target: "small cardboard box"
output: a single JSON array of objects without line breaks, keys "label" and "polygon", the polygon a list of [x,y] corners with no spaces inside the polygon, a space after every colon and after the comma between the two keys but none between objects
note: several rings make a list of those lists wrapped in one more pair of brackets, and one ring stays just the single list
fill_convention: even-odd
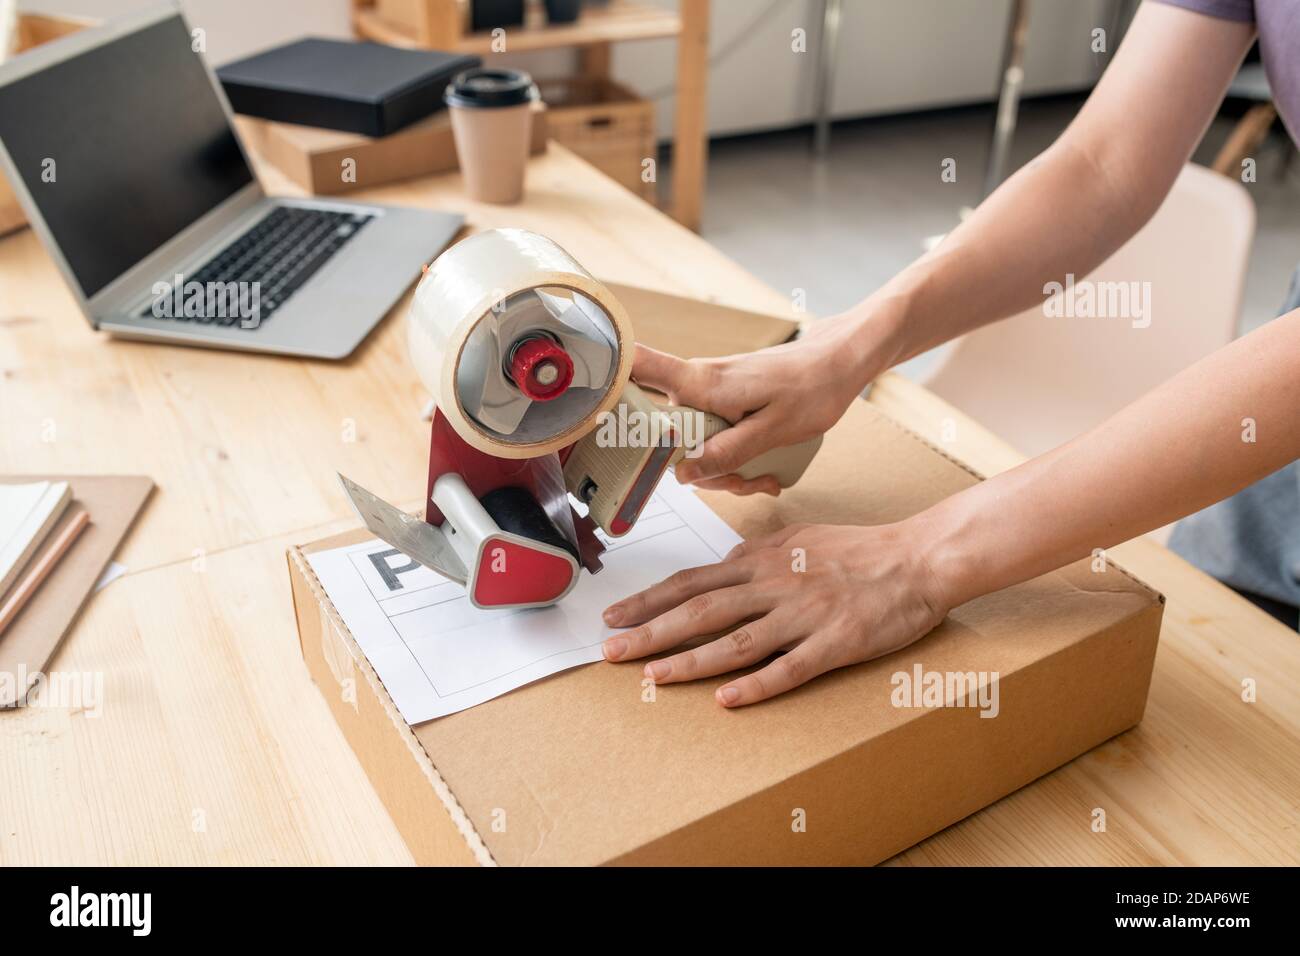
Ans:
[{"label": "small cardboard box", "polygon": [[[360,531],[289,550],[289,564],[303,656],[336,719],[418,862],[428,864],[865,864],[886,859],[1138,723],[1143,713],[1161,622],[1163,598],[1112,563],[1099,573],[1086,561],[963,605],[926,638],[886,658],[829,673],[775,700],[734,711],[719,708],[712,695],[723,678],[657,688],[650,701],[642,683],[642,663],[587,665],[546,678],[474,708],[412,727],[406,724],[315,578],[304,554],[365,539]],[[974,473],[860,400],[831,431],[802,481],[776,499],[703,493],[702,498],[744,537],[766,533],[792,522],[875,524],[899,520],[980,480]],[[770,344],[782,330],[764,317],[748,337],[735,312],[684,300],[678,309],[649,308],[671,297],[652,296],[631,311],[639,338],[689,354],[719,354],[693,333],[705,316],[731,324],[731,350]],[[945,695],[942,706],[898,706],[901,676],[964,675],[996,695],[996,717]]]},{"label": "small cardboard box", "polygon": [[[334,195],[413,177],[444,172],[459,168],[448,110],[444,109],[387,136],[374,138],[359,134],[240,116],[236,120],[247,145],[257,154],[278,168],[295,183],[315,195]],[[533,155],[545,151],[547,138],[546,106],[539,102],[534,105],[530,150]],[[355,175],[344,176],[345,168]]]}]

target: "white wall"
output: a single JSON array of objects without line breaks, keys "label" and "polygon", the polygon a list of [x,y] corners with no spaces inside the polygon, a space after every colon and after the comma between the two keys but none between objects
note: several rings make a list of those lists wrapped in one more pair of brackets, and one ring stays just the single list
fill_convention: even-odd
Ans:
[{"label": "white wall", "polygon": [[[205,28],[207,35],[209,61],[217,65],[307,34],[319,36],[351,38],[350,0],[182,0],[181,4],[192,26]],[[47,13],[76,15],[95,18],[107,18],[127,11],[157,6],[166,0],[19,0],[19,10]]]},{"label": "white wall", "polygon": [[[845,118],[987,100],[995,94],[1010,0],[845,0],[832,102],[832,115]],[[711,33],[710,128],[715,133],[745,132],[808,122],[812,114],[816,43],[820,34],[820,2],[811,0],[713,0]],[[1112,0],[1033,0],[1026,63],[1026,90],[1029,94],[1090,88],[1102,65],[1090,50],[1091,28],[1109,23]],[[655,42],[616,46],[613,63],[616,77],[641,91],[667,91],[673,80],[673,44]],[[807,31],[809,53],[791,52],[791,32],[798,27]],[[660,114],[671,112],[671,96],[663,99]],[[661,130],[668,130],[668,116],[661,115]],[[671,7],[674,0],[650,0]]]},{"label": "white wall", "polygon": [[[995,89],[1010,0],[846,0],[832,107],[835,117],[854,117],[991,99]],[[820,0],[713,0],[711,33],[710,128],[713,133],[738,133],[800,124],[811,118],[815,53],[820,31]],[[210,59],[217,64],[305,34],[348,37],[350,0],[182,0],[192,24],[207,29]],[[1091,29],[1109,24],[1114,0],[1033,0],[1026,69],[1026,89],[1029,94],[1088,88],[1095,79],[1101,65],[1090,49]],[[675,44],[670,40],[616,45],[613,57],[613,72],[620,81],[658,99],[661,133],[670,131]],[[19,0],[23,9],[105,16],[151,4],[157,0]],[[571,72],[573,57],[563,51],[504,57],[542,76]],[[791,51],[791,31],[805,29],[809,53]],[[674,8],[677,0],[641,0]]]}]

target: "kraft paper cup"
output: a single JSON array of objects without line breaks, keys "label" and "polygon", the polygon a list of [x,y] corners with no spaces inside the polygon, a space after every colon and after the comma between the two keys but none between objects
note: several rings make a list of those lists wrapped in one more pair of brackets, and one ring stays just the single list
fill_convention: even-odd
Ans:
[{"label": "kraft paper cup", "polygon": [[533,103],[538,97],[537,89],[528,73],[509,69],[477,68],[458,74],[448,86],[444,98],[449,108],[458,159],[468,195],[476,201],[505,204],[519,201],[523,194],[525,168],[529,154]]}]

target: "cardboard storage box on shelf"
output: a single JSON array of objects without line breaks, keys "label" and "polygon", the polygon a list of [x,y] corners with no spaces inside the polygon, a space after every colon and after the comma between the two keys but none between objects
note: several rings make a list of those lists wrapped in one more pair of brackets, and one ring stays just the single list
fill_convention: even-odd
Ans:
[{"label": "cardboard storage box on shelf", "polygon": [[[650,701],[642,684],[642,662],[587,665],[557,674],[462,712],[409,728],[319,586],[303,554],[366,539],[359,531],[289,550],[289,565],[302,651],[309,670],[417,862],[427,864],[865,864],[886,859],[1135,725],[1143,714],[1161,622],[1163,598],[1112,563],[1099,573],[1086,561],[963,605],[926,638],[886,658],[833,672],[774,700],[734,711],[719,708],[712,695],[724,677],[658,688]],[[703,500],[746,538],[793,522],[874,524],[899,520],[979,480],[975,474],[861,400],[835,425],[802,481],[776,499],[704,493]],[[780,342],[794,327],[767,316],[746,324],[744,312],[614,288],[627,303],[640,340],[687,355],[718,354]],[[895,706],[902,673],[912,676],[968,674],[988,692],[996,679],[996,707],[960,706]]]},{"label": "cardboard storage box on shelf", "polygon": [[648,182],[645,176],[645,161],[657,156],[655,104],[618,83],[603,77],[576,76],[538,80],[542,100],[548,104],[550,136],[647,202],[655,204],[657,187],[653,176]]},{"label": "cardboard storage box on shelf", "polygon": [[[272,164],[298,185],[316,195],[332,195],[399,180],[458,169],[458,163],[449,115],[445,108],[398,131],[381,138],[242,116],[235,119],[247,144],[258,155]],[[534,107],[530,149],[533,154],[544,152],[548,135],[546,106],[538,102]],[[344,178],[344,161],[352,161],[355,178]]]}]

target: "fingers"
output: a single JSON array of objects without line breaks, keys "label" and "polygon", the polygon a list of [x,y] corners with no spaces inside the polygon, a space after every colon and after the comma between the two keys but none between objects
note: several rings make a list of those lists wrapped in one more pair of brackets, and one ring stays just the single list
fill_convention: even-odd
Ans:
[{"label": "fingers", "polygon": [[794,524],[785,527],[776,532],[766,535],[762,535],[743,541],[732,549],[723,560],[729,562],[739,558],[765,549],[782,547],[788,540],[808,527],[806,524]]},{"label": "fingers", "polygon": [[646,665],[644,673],[658,684],[679,682],[714,676],[751,665],[763,659],[798,636],[785,618],[777,611],[750,623],[745,624],[728,634],[708,643],[661,660],[651,662]]},{"label": "fingers", "polygon": [[814,638],[808,638],[758,671],[743,676],[720,687],[715,694],[717,701],[725,707],[732,708],[754,703],[771,698],[794,688],[831,669]]},{"label": "fingers", "polygon": [[747,479],[735,474],[708,479],[702,479],[693,483],[695,487],[704,490],[716,490],[725,491],[738,496],[745,496],[759,493],[778,496],[782,490],[775,476],[767,475],[754,479]]},{"label": "fingers", "polygon": [[624,627],[639,624],[676,606],[699,594],[749,581],[750,569],[733,563],[719,563],[684,569],[645,590],[636,593],[606,608],[603,617],[605,623],[612,627]]},{"label": "fingers", "polygon": [[632,377],[638,384],[650,387],[666,394],[674,403],[678,402],[684,389],[689,393],[693,378],[692,367],[687,361],[670,354],[637,344],[635,348],[632,371]]},{"label": "fingers", "polygon": [[775,445],[770,436],[769,421],[763,410],[742,419],[735,425],[722,431],[705,441],[698,456],[684,459],[675,467],[675,474],[678,480],[687,483],[729,475],[736,472],[746,463]]},{"label": "fingers", "polygon": [[604,656],[610,661],[634,659],[671,648],[690,638],[715,632],[731,626],[744,619],[764,613],[771,609],[771,599],[760,589],[747,584],[698,594],[641,626],[605,641],[603,647]]}]

